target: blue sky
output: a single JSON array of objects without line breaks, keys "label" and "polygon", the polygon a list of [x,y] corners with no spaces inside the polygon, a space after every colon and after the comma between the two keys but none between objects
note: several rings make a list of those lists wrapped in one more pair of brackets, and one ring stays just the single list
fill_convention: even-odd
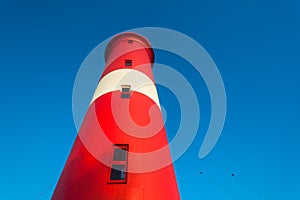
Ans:
[{"label": "blue sky", "polygon": [[[202,160],[198,159],[198,152],[209,122],[210,112],[209,96],[201,77],[193,77],[187,70],[186,75],[196,88],[201,99],[201,121],[197,137],[186,153],[174,164],[182,199],[266,199],[300,199],[300,162],[299,158],[300,148],[299,114],[300,90],[299,70],[300,64],[300,22],[300,4],[297,0],[275,1],[240,1],[236,0],[218,1],[131,1],[84,1],[15,1],[1,0],[0,5],[0,48],[1,132],[0,149],[2,160],[0,167],[0,199],[32,199],[49,187],[38,199],[49,199],[63,167],[76,135],[72,114],[72,90],[77,71],[85,57],[95,46],[108,37],[128,29],[149,26],[170,28],[186,34],[193,38],[203,46],[215,61],[224,81],[227,95],[227,116],[223,132],[219,141],[209,156]],[[177,127],[178,119],[175,115],[170,115],[178,109],[174,96],[164,88],[158,88],[161,102],[170,114],[166,126],[170,138]],[[172,55],[162,52],[157,52],[157,59],[179,70],[188,64]]]}]

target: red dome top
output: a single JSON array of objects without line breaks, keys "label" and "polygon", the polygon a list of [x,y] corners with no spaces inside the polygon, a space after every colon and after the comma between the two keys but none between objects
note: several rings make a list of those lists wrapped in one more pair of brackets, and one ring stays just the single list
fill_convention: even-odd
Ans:
[{"label": "red dome top", "polygon": [[154,52],[149,41],[144,37],[138,34],[131,32],[126,32],[117,35],[111,39],[106,48],[105,53],[105,61],[107,62],[112,50],[119,42],[124,41],[132,41],[137,42],[143,46],[147,52],[149,56],[151,64],[152,63],[154,63]]}]

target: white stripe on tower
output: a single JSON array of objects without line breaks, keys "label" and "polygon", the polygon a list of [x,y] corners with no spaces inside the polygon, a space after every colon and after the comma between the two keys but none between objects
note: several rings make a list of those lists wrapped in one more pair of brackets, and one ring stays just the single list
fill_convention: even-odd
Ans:
[{"label": "white stripe on tower", "polygon": [[105,94],[111,92],[119,90],[121,90],[121,85],[129,85],[131,86],[131,90],[137,92],[141,93],[147,96],[153,100],[160,109],[160,105],[157,92],[156,87],[153,81],[145,74],[137,70],[131,69],[119,69],[111,72],[104,76],[99,82],[91,102],[90,104],[92,104],[96,99]]}]

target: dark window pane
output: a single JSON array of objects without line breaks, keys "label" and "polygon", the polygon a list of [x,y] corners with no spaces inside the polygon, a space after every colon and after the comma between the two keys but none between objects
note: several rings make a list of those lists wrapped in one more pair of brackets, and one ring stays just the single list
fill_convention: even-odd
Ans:
[{"label": "dark window pane", "polygon": [[130,92],[130,88],[128,87],[123,87],[122,90],[122,92]]},{"label": "dark window pane", "polygon": [[125,60],[125,66],[132,66],[132,60]]},{"label": "dark window pane", "polygon": [[113,164],[111,169],[110,180],[125,180],[125,163],[124,165],[122,164]]},{"label": "dark window pane", "polygon": [[125,161],[126,159],[126,155],[127,153],[126,148],[117,148],[117,146],[114,150],[113,159],[115,161]]},{"label": "dark window pane", "polygon": [[121,98],[130,98],[130,94],[128,93],[122,93],[121,96]]},{"label": "dark window pane", "polygon": [[127,40],[129,41],[127,42],[132,44],[133,42],[133,40]]}]

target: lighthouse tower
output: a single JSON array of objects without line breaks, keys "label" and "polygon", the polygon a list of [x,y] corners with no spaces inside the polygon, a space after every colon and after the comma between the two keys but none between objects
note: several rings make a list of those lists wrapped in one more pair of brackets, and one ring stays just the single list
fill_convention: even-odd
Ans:
[{"label": "lighthouse tower", "polygon": [[149,42],[143,36],[133,33],[124,33],[114,37],[107,46],[105,53],[106,66],[99,82],[71,151],[52,197],[52,200],[175,200],[180,198],[169,148],[152,71],[154,60],[154,53]]}]

